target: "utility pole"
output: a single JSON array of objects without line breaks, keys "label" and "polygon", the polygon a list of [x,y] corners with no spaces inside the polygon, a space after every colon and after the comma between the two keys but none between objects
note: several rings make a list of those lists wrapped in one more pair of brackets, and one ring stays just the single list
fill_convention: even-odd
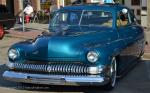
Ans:
[{"label": "utility pole", "polygon": [[147,0],[147,31],[150,31],[150,6],[149,3],[150,5],[150,0]]}]

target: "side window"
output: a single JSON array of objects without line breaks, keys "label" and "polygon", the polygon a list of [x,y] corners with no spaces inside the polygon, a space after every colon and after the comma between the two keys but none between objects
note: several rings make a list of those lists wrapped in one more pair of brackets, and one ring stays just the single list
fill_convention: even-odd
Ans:
[{"label": "side window", "polygon": [[71,12],[70,15],[69,21],[71,25],[75,25],[78,24],[80,19],[77,13]]},{"label": "side window", "polygon": [[118,27],[125,26],[131,23],[131,20],[130,15],[128,11],[128,9],[124,9],[126,8],[123,9],[117,13],[117,25]]},{"label": "side window", "polygon": [[60,25],[67,24],[67,20],[68,14],[65,12],[60,12],[62,13],[57,13],[54,20],[53,21],[55,22],[52,22],[52,26],[60,26],[58,25],[62,24]]},{"label": "side window", "polygon": [[68,14],[66,13],[62,13],[62,15],[60,15],[60,19],[62,22],[66,22],[67,20]]},{"label": "side window", "polygon": [[99,26],[103,26],[112,27],[113,22],[112,13],[111,12],[103,11],[84,11],[81,22],[81,25],[90,25]]},{"label": "side window", "polygon": [[8,10],[6,6],[0,5],[0,14],[3,14],[8,13]]}]

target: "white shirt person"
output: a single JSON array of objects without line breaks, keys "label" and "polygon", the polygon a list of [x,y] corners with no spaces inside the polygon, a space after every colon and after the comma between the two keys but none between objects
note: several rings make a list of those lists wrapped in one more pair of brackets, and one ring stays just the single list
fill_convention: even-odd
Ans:
[{"label": "white shirt person", "polygon": [[29,14],[33,13],[33,7],[31,5],[27,5],[24,10],[23,12],[27,15],[31,15]]}]

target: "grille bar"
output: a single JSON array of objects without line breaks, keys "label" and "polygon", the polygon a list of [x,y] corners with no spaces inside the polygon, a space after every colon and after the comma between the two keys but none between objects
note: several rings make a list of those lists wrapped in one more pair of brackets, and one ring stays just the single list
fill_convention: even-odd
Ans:
[{"label": "grille bar", "polygon": [[86,65],[81,64],[83,65],[80,64],[65,64],[57,63],[42,65],[27,64],[24,64],[14,63],[14,69],[17,70],[22,70],[27,71],[25,70],[29,71],[42,72],[54,73],[57,74],[57,73],[66,74],[88,74],[89,70],[88,72],[88,66]]}]

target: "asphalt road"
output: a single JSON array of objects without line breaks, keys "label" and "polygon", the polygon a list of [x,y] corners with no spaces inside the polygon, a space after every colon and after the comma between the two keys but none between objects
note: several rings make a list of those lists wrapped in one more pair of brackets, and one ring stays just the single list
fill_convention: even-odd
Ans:
[{"label": "asphalt road", "polygon": [[144,60],[139,63],[123,78],[118,80],[117,85],[112,91],[106,91],[101,87],[82,87],[64,86],[45,86],[27,85],[21,85],[21,84],[8,81],[4,80],[2,76],[3,72],[8,69],[7,68],[5,65],[1,65],[0,68],[0,93],[47,93],[45,92],[54,93],[67,93],[65,92],[74,93],[150,93],[150,60]]}]

